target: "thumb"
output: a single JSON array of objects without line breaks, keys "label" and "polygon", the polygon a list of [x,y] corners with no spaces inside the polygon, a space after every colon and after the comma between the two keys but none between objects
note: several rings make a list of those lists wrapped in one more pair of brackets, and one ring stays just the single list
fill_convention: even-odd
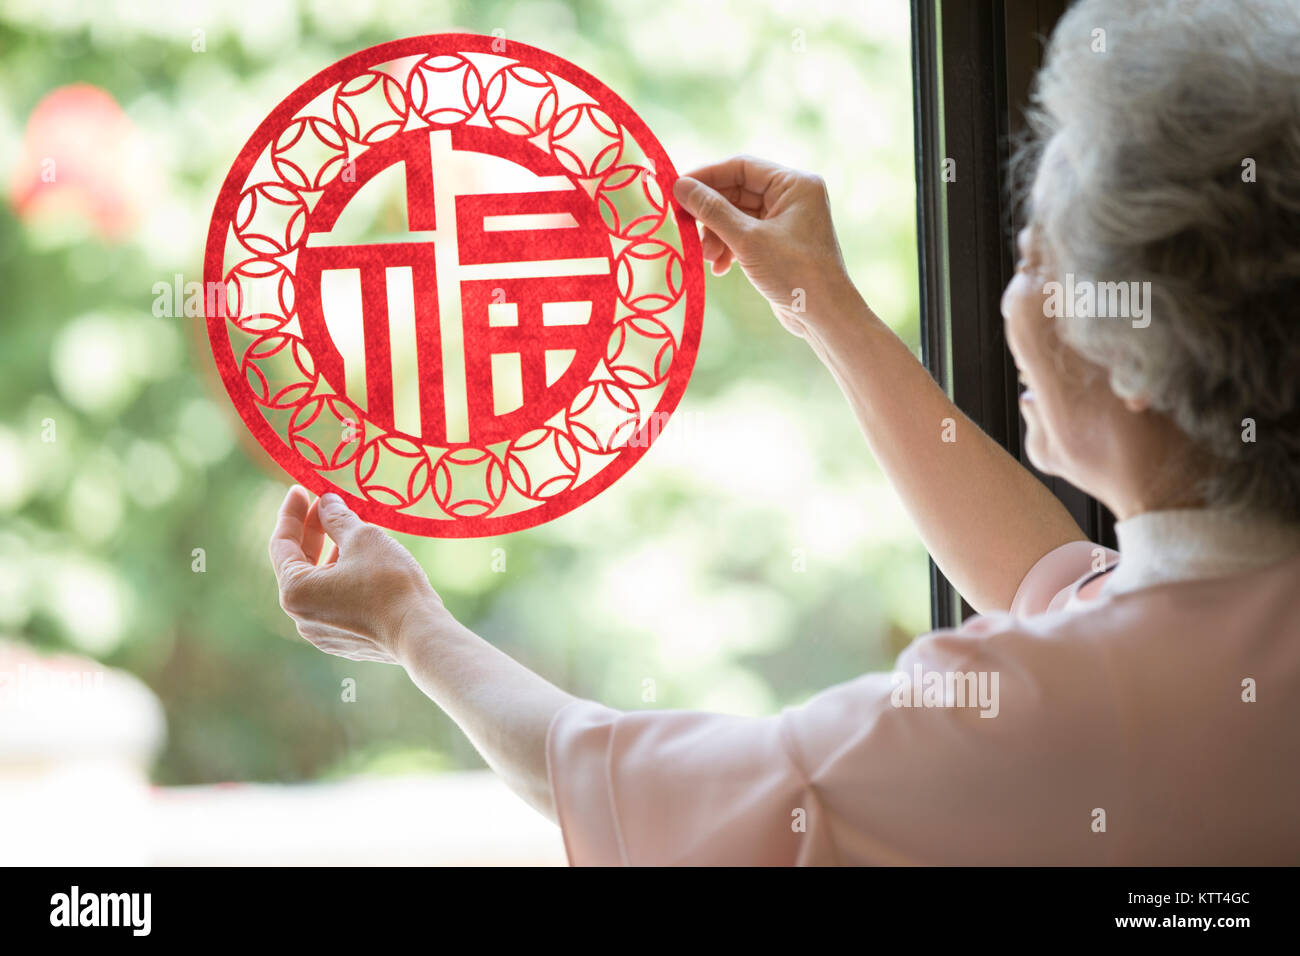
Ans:
[{"label": "thumb", "polygon": [[740,241],[754,220],[735,206],[719,193],[702,182],[687,176],[680,176],[674,185],[674,195],[678,202],[693,216],[711,230],[735,252]]},{"label": "thumb", "polygon": [[322,525],[329,536],[342,548],[346,541],[366,525],[344,502],[340,496],[331,492],[322,496],[319,501],[317,511]]}]

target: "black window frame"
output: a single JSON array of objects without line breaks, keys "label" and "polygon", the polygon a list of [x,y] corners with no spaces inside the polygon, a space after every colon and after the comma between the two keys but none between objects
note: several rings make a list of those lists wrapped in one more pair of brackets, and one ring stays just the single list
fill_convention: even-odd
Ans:
[{"label": "black window frame", "polygon": [[[1064,504],[1091,540],[1114,548],[1114,518],[1102,504],[1060,478],[1042,475],[1025,458],[1017,373],[1005,343],[999,298],[1015,267],[1014,236],[1021,224],[1010,200],[1007,166],[1013,141],[1022,128],[1032,77],[1041,64],[1044,40],[1068,5],[1067,0],[911,0],[914,117],[922,359],[934,378],[965,414],[1041,479]],[[954,626],[973,612],[931,560],[931,618],[935,628]],[[955,181],[944,182],[945,159],[955,162]]]}]

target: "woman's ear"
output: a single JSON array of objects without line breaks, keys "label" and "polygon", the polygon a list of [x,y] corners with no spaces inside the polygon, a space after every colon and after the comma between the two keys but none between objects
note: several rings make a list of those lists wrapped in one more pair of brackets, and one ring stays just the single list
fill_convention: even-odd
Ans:
[{"label": "woman's ear", "polygon": [[1148,393],[1143,390],[1136,390],[1123,384],[1113,371],[1109,378],[1110,390],[1123,404],[1128,412],[1139,413],[1144,412],[1150,409],[1151,405]]}]

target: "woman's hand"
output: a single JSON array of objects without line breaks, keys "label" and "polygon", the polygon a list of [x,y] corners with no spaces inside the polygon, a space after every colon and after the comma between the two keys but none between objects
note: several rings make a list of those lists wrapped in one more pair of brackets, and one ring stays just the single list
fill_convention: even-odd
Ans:
[{"label": "woman's hand", "polygon": [[[286,496],[269,546],[280,589],[281,605],[295,621],[300,634],[319,649],[347,659],[399,663],[417,685],[454,720],[508,785],[551,820],[555,819],[545,748],[548,725],[561,708],[576,700],[487,643],[451,617],[413,556],[382,530],[360,520],[337,495],[327,494],[313,505],[306,490],[295,485]],[[319,562],[327,535],[338,545],[337,555]]]},{"label": "woman's hand", "polygon": [[825,184],[820,177],[743,155],[695,170],[678,180],[673,190],[677,199],[703,226],[703,253],[716,276],[725,273],[736,261],[788,330],[806,338],[811,327],[850,308],[857,295],[849,279],[834,231]]},{"label": "woman's hand", "polygon": [[[270,555],[279,585],[281,606],[295,622],[302,637],[325,652],[352,660],[400,663],[404,626],[416,623],[426,629],[431,618],[446,612],[422,569],[410,553],[378,527],[364,523],[337,495],[327,494],[313,504],[306,489],[294,485],[283,502],[270,543]],[[338,548],[323,564],[319,561],[328,536]]]}]

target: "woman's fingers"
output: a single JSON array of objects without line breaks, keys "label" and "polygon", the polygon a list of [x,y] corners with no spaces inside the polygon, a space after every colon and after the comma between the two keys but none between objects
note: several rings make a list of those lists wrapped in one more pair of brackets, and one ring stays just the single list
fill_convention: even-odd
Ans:
[{"label": "woman's fingers", "polygon": [[674,196],[688,212],[714,233],[733,251],[744,244],[746,233],[754,221],[752,217],[711,187],[690,177],[680,177],[674,185]]},{"label": "woman's fingers", "polygon": [[701,225],[701,233],[702,253],[705,260],[711,263],[713,275],[722,275],[729,269],[732,259],[732,254],[730,248],[710,229]]},{"label": "woman's fingers", "polygon": [[713,275],[725,275],[739,252],[743,255],[746,236],[756,219],[762,220],[767,207],[765,194],[775,177],[789,170],[777,164],[747,156],[738,156],[725,161],[700,168],[680,178],[674,188],[675,198],[702,224],[702,254],[712,265]]},{"label": "woman's fingers", "polygon": [[271,537],[269,549],[272,565],[279,580],[283,581],[285,573],[299,563],[308,564],[303,548],[305,524],[309,507],[309,494],[300,485],[291,487],[280,508],[276,525]]},{"label": "woman's fingers", "polygon": [[317,508],[320,521],[324,530],[337,545],[340,552],[348,546],[349,539],[367,526],[357,515],[348,508],[339,495],[332,493],[328,493],[319,500]]},{"label": "woman's fingers", "polygon": [[[740,155],[693,170],[685,175],[721,192],[731,188],[737,188],[761,199],[774,176],[786,171],[786,167],[773,162],[746,155]],[[745,203],[737,203],[747,208]]]},{"label": "woman's fingers", "polygon": [[733,260],[733,255],[730,250],[724,246],[722,253],[711,262],[711,270],[714,276],[721,276],[726,274],[729,270]]},{"label": "woman's fingers", "polygon": [[701,237],[702,253],[705,259],[712,262],[718,258],[727,248],[725,244],[712,230],[706,227],[701,227]]},{"label": "woman's fingers", "polygon": [[311,503],[304,525],[304,531],[302,547],[306,560],[313,565],[318,565],[327,540],[324,529],[319,517],[319,498]]}]

